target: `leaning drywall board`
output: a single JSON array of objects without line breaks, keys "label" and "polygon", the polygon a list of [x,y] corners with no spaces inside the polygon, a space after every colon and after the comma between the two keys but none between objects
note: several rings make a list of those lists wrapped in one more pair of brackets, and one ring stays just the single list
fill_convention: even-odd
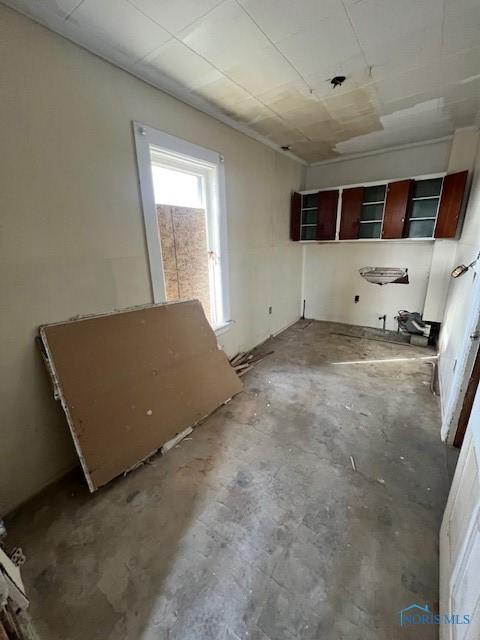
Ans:
[{"label": "leaning drywall board", "polygon": [[155,305],[43,326],[40,333],[67,419],[90,490],[94,490],[135,465],[188,426],[192,426],[242,389],[242,384],[230,365],[225,354],[218,348],[216,338],[197,299],[182,302]]}]

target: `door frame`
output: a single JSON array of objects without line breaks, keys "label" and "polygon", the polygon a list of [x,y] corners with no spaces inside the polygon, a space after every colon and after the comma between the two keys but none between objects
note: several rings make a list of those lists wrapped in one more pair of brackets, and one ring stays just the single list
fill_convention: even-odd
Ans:
[{"label": "door frame", "polygon": [[478,341],[476,338],[477,347],[477,351],[474,362],[471,375],[465,392],[453,443],[455,447],[460,448],[463,442],[469,421],[473,405],[479,384],[480,368],[480,349],[478,346]]},{"label": "door frame", "polygon": [[475,272],[474,284],[474,290],[472,294],[472,303],[469,307],[467,320],[462,341],[463,349],[458,356],[451,388],[442,420],[441,436],[443,441],[452,444],[454,440],[466,393],[479,348],[479,340],[471,337],[480,331],[480,274]]}]

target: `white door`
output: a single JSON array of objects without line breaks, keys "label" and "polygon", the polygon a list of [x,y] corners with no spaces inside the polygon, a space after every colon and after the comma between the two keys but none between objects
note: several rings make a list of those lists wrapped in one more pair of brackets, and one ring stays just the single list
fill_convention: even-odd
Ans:
[{"label": "white door", "polygon": [[440,624],[440,640],[478,640],[480,636],[480,386],[475,399],[444,515],[440,533],[440,612],[442,621],[444,615],[452,616],[457,615],[461,618],[465,615],[469,615],[471,619],[470,624]]}]

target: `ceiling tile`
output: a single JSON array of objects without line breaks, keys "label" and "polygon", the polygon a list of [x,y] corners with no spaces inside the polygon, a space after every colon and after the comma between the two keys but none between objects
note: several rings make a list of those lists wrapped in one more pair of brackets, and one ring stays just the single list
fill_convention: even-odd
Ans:
[{"label": "ceiling tile", "polygon": [[442,57],[441,62],[441,78],[443,83],[450,83],[459,82],[477,76],[480,72],[480,47],[473,48],[450,55]]},{"label": "ceiling tile", "polygon": [[359,88],[347,93],[333,94],[323,99],[328,112],[332,119],[341,122],[349,121],[356,117],[362,117],[376,112],[376,105],[372,99],[371,92],[365,88]]},{"label": "ceiling tile", "polygon": [[223,77],[221,72],[216,69],[196,53],[192,51],[181,42],[172,38],[164,44],[152,54],[138,63],[143,67],[157,70],[185,86],[189,88],[197,88],[211,83]]},{"label": "ceiling tile", "polygon": [[191,24],[199,18],[224,1],[222,0],[127,0],[133,5],[172,34],[176,34],[181,30]]},{"label": "ceiling tile", "polygon": [[251,55],[246,54],[242,62],[226,69],[226,74],[232,79],[254,95],[259,95],[269,90],[295,80],[299,77],[296,71],[274,47],[273,45],[269,44],[267,46],[257,51]]},{"label": "ceiling tile", "polygon": [[251,98],[250,94],[237,85],[228,78],[222,77],[210,83],[203,85],[192,91],[192,95],[198,96],[214,105],[224,113],[230,115],[235,113],[236,105],[240,103],[247,103]]},{"label": "ceiling tile", "polygon": [[265,117],[251,124],[252,128],[261,134],[275,141],[280,145],[291,144],[296,141],[301,140],[306,140],[306,138],[299,132],[279,118],[275,116]]},{"label": "ceiling tile", "polygon": [[[374,87],[381,101],[385,104],[429,91],[442,86],[442,78],[440,61],[439,60],[434,63],[416,68],[403,73],[392,74],[379,80],[375,80]],[[373,71],[375,79],[377,74]]]},{"label": "ceiling tile", "polygon": [[241,65],[247,58],[251,60],[255,53],[269,46],[269,41],[255,24],[234,0],[227,0],[206,16],[180,32],[178,37],[188,46],[216,66],[224,71],[237,65]]},{"label": "ceiling tile", "polygon": [[338,70],[344,61],[361,55],[361,51],[358,45],[356,37],[346,16],[344,14],[337,19],[329,18],[323,20],[296,34],[287,37],[276,43],[280,50],[303,76],[315,74],[325,78],[330,78],[339,74]]},{"label": "ceiling tile", "polygon": [[125,55],[134,63],[141,58],[168,40],[170,36],[164,29],[142,14],[125,0],[85,0],[72,14],[67,21],[75,28],[82,31],[92,39],[100,39],[99,44],[105,44]]},{"label": "ceiling tile", "polygon": [[313,95],[304,91],[301,91],[293,85],[287,85],[279,87],[277,93],[270,92],[266,94],[262,94],[260,97],[272,110],[287,120],[293,120],[298,119],[307,122],[316,122],[322,119],[329,119],[330,117],[326,110],[323,102]]},{"label": "ceiling tile", "polygon": [[21,12],[36,19],[50,19],[56,17],[63,20],[80,4],[82,0],[44,0],[40,1],[28,0],[8,0],[4,3],[11,6]]},{"label": "ceiling tile", "polygon": [[239,0],[239,2],[274,43],[286,37],[302,31],[326,18],[340,15],[345,13],[341,0],[250,0]]},{"label": "ceiling tile", "polygon": [[245,123],[251,123],[267,117],[271,117],[275,114],[271,110],[254,97],[251,97],[245,100],[237,102],[232,107],[232,117],[236,120]]},{"label": "ceiling tile", "polygon": [[405,67],[405,65],[413,66],[421,64],[438,56],[440,51],[442,33],[443,3],[436,0],[367,0],[344,0],[361,45],[369,64],[375,66],[391,64]]},{"label": "ceiling tile", "polygon": [[[372,78],[371,71],[366,64],[363,54],[358,54],[342,61],[335,65],[335,71],[331,72],[327,75],[319,73],[308,74],[304,76],[308,85],[318,97],[325,97],[332,94],[337,94],[347,92],[371,82]],[[340,86],[334,88],[331,83],[331,80],[334,75],[342,75],[346,77],[345,82]]]},{"label": "ceiling tile", "polygon": [[463,2],[464,9],[462,11],[454,4],[450,2],[446,8],[444,24],[443,49],[443,53],[448,54],[478,46],[480,41],[479,37],[480,25],[480,2]]},{"label": "ceiling tile", "polygon": [[360,135],[338,143],[335,148],[339,152],[349,154],[369,151],[375,149],[437,138],[452,133],[454,126],[445,106],[444,102],[441,98],[418,104],[413,107],[394,112],[380,118],[383,130]]},{"label": "ceiling tile", "polygon": [[337,157],[338,153],[333,149],[331,144],[327,142],[317,141],[313,142],[307,141],[305,142],[299,142],[292,144],[292,152],[296,154],[308,162],[317,162],[323,160]]},{"label": "ceiling tile", "polygon": [[456,128],[470,126],[475,120],[476,116],[479,112],[480,106],[480,99],[472,99],[474,98],[448,104],[446,107],[451,119],[454,123]]}]

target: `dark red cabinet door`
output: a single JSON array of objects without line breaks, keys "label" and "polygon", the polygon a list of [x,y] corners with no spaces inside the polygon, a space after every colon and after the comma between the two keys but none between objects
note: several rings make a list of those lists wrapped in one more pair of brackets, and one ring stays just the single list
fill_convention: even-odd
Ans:
[{"label": "dark red cabinet door", "polygon": [[291,200],[291,215],[290,236],[291,240],[298,241],[300,240],[301,226],[301,213],[302,195],[297,192],[293,192]]},{"label": "dark red cabinet door", "polygon": [[442,191],[437,218],[435,233],[435,238],[450,238],[455,237],[467,180],[468,171],[463,171],[458,173],[446,175],[443,181]]},{"label": "dark red cabinet door", "polygon": [[351,239],[358,239],[359,235],[360,219],[361,209],[363,201],[364,187],[357,187],[343,190],[342,195],[341,216],[339,238],[340,240]]},{"label": "dark red cabinet door", "polygon": [[382,237],[384,239],[394,239],[404,237],[404,233],[407,226],[408,211],[414,182],[413,180],[405,180],[396,182],[389,183],[387,187],[387,191],[384,214]]},{"label": "dark red cabinet door", "polygon": [[316,240],[334,240],[336,235],[336,229],[337,211],[339,192],[338,190],[333,190],[329,191],[322,191],[318,193],[317,231]]}]

